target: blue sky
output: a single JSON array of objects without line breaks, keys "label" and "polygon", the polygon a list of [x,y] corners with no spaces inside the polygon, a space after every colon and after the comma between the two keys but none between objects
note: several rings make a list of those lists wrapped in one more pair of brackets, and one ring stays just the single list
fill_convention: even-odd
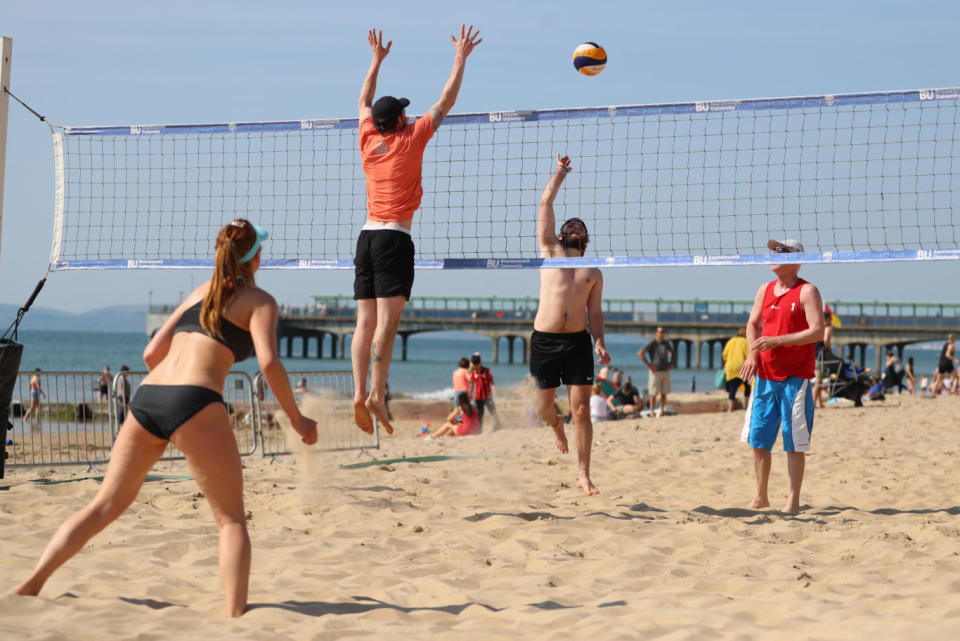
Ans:
[{"label": "blue sky", "polygon": [[[13,38],[12,91],[58,125],[84,125],[252,121],[355,116],[360,85],[369,63],[366,29],[378,26],[395,45],[382,70],[378,91],[412,98],[411,113],[420,113],[436,101],[450,68],[453,50],[448,37],[463,21],[479,27],[484,41],[470,58],[455,112],[631,104],[960,86],[956,64],[960,9],[950,2],[645,2],[510,2],[456,3],[432,1],[364,3],[179,1],[157,3],[88,0],[84,2],[5,0],[0,32]],[[49,129],[11,101],[0,256],[0,302],[22,304],[47,267],[53,223],[53,162]],[[819,285],[827,300],[953,301],[958,267],[952,264],[878,263],[863,265],[810,265],[800,273]],[[115,304],[146,304],[150,291],[154,301],[171,301],[207,277],[205,272],[164,271],[108,272],[53,273],[37,305],[79,311]],[[751,298],[770,269],[754,267],[612,269],[605,272],[605,296],[622,298]],[[537,294],[536,270],[491,272],[419,272],[414,295],[528,296]],[[300,306],[310,294],[351,293],[352,273],[342,271],[264,272],[258,281],[281,301]],[[610,62],[603,74],[590,79],[575,74],[569,59],[574,46],[589,39],[605,46]]]}]

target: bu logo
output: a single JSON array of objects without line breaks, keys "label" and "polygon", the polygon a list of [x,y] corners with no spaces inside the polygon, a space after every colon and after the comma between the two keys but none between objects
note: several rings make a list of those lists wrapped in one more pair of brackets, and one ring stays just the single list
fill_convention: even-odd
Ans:
[{"label": "bu logo", "polygon": [[925,90],[921,89],[919,92],[919,100],[931,100],[935,98],[935,90]]},{"label": "bu logo", "polygon": [[502,112],[490,112],[488,115],[490,122],[498,122],[502,121]]},{"label": "bu logo", "polygon": [[705,102],[695,102],[695,108],[696,112],[705,112],[709,111],[709,104]]},{"label": "bu logo", "polygon": [[699,256],[695,255],[693,258],[693,265],[706,265],[708,261],[708,256]]},{"label": "bu logo", "polygon": [[130,129],[130,134],[137,135],[141,133],[141,127],[139,126],[131,126]]},{"label": "bu logo", "polygon": [[917,256],[916,256],[918,260],[929,260],[933,258],[933,251],[931,250],[918,249],[917,252]]},{"label": "bu logo", "polygon": [[486,264],[486,268],[491,269],[495,269],[499,268],[500,262],[498,259],[487,259]]}]

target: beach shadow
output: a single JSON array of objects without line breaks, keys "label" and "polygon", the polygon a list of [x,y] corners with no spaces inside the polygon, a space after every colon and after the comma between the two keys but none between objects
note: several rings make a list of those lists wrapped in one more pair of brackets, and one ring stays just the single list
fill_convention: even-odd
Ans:
[{"label": "beach shadow", "polygon": [[308,616],[318,617],[328,615],[361,614],[380,609],[389,609],[404,613],[423,612],[442,612],[454,615],[458,615],[470,606],[477,606],[482,607],[492,612],[498,612],[503,609],[480,603],[471,602],[441,606],[408,607],[392,604],[369,597],[359,596],[354,596],[356,603],[343,602],[337,603],[314,601],[310,602],[296,601],[287,601],[280,603],[260,603],[248,605],[247,612],[261,608],[277,608]]},{"label": "beach shadow", "polygon": [[135,605],[142,605],[154,610],[160,610],[172,607],[187,607],[187,606],[168,602],[158,601],[149,598],[141,599],[128,598],[124,597],[118,597],[121,601]]},{"label": "beach shadow", "polygon": [[482,512],[463,518],[469,522],[479,522],[495,516],[503,516],[517,518],[527,521],[548,520],[573,520],[575,517],[566,516],[562,517],[546,512],[520,512],[516,513],[498,512]]},{"label": "beach shadow", "polygon": [[960,506],[953,506],[945,508],[928,508],[908,509],[880,508],[872,510],[866,510],[853,506],[826,506],[828,507],[818,509],[815,514],[826,516],[834,516],[843,512],[852,511],[878,515],[896,515],[911,514],[922,515],[940,513],[944,513],[955,516],[960,514]]},{"label": "beach shadow", "polygon": [[761,525],[770,523],[773,517],[804,522],[811,522],[825,524],[824,520],[803,515],[806,510],[809,514],[812,506],[802,505],[800,514],[792,514],[768,508],[757,510],[746,508],[723,508],[717,509],[702,505],[690,510],[693,512],[705,515],[726,518],[744,519],[744,523],[750,525]]},{"label": "beach shadow", "polygon": [[657,518],[653,516],[634,514],[636,512],[646,512],[665,513],[666,511],[641,502],[628,507],[624,505],[618,505],[618,507],[625,507],[629,512],[622,512],[617,515],[611,514],[607,512],[600,511],[588,513],[586,516],[604,516],[612,519],[628,521],[629,520],[640,520],[651,521]]},{"label": "beach shadow", "polygon": [[[248,605],[247,612],[263,608],[275,608],[315,617],[331,615],[361,614],[380,609],[389,609],[404,613],[423,612],[442,612],[454,615],[458,615],[471,606],[481,607],[491,612],[501,612],[508,608],[499,608],[482,603],[472,602],[442,606],[407,607],[388,603],[374,598],[362,596],[352,596],[356,603],[342,602],[336,603],[315,601],[311,602],[295,601],[287,601],[280,603],[257,603]],[[547,611],[582,608],[584,605],[567,605],[550,600],[525,604],[525,606]],[[623,600],[618,600],[595,605],[599,608],[626,606],[627,602]]]}]

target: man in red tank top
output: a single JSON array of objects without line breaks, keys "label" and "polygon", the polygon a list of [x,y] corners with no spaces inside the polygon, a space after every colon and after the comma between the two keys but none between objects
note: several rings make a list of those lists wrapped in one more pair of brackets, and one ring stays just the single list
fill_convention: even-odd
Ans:
[{"label": "man in red tank top", "polygon": [[[747,326],[748,356],[741,369],[740,378],[748,382],[756,373],[756,382],[747,410],[742,435],[743,442],[749,443],[753,449],[756,480],[756,495],[749,507],[754,509],[769,507],[767,486],[771,465],[771,450],[780,431],[783,436],[783,446],[787,456],[790,493],[782,512],[797,514],[800,510],[800,493],[805,467],[805,452],[809,451],[814,411],[810,379],[814,377],[815,343],[822,339],[824,328],[823,304],[818,289],[798,276],[800,264],[775,263],[771,267],[777,279],[759,287]],[[768,247],[777,254],[803,253],[803,246],[796,240],[769,240]]]}]

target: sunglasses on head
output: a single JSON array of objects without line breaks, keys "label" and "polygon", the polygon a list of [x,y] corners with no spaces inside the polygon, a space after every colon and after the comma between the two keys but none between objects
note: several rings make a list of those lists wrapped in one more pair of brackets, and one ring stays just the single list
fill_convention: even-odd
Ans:
[{"label": "sunglasses on head", "polygon": [[791,253],[791,252],[790,248],[783,246],[775,246],[772,251],[779,254],[786,253]]}]

